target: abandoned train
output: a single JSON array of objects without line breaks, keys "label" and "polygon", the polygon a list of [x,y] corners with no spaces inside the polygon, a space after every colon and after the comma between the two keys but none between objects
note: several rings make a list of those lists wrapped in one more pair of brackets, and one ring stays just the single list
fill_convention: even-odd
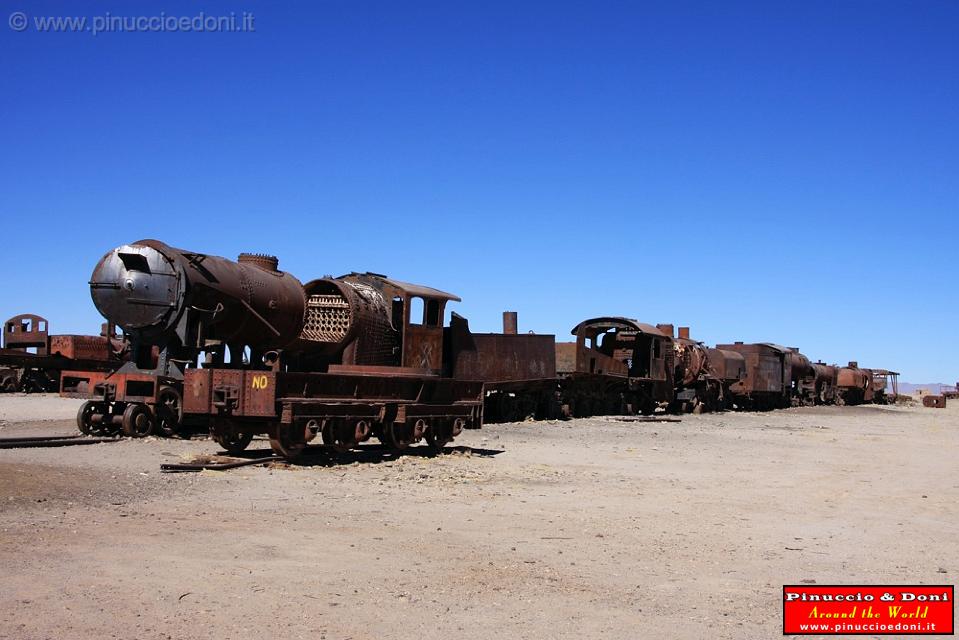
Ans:
[{"label": "abandoned train", "polygon": [[674,336],[672,325],[648,325],[625,317],[600,317],[583,321],[571,330],[575,342],[556,343],[554,335],[518,334],[515,313],[504,313],[504,333],[472,333],[465,318],[445,310],[458,296],[373,273],[355,273],[303,282],[280,270],[276,257],[242,253],[236,261],[177,249],[155,240],[142,240],[110,250],[96,265],[89,284],[95,305],[105,318],[123,329],[129,342],[129,360],[111,372],[81,367],[62,374],[61,394],[86,399],[77,421],[84,433],[173,434],[189,419],[208,426],[217,442],[230,452],[244,449],[255,434],[267,434],[276,453],[293,458],[315,439],[342,450],[374,437],[396,450],[422,440],[437,450],[467,428],[478,428],[485,421],[605,414],[775,408],[793,404],[870,402],[883,396],[887,372],[812,363],[797,350],[772,344],[728,344],[710,348],[691,339],[687,327]]},{"label": "abandoned train", "polygon": [[103,324],[100,335],[77,335],[51,334],[49,322],[39,315],[27,313],[15,316],[4,322],[2,344],[0,351],[0,392],[55,392],[59,390],[61,371],[81,367],[108,372],[118,367],[128,355],[128,347],[122,336],[115,335],[115,328],[107,322]]}]

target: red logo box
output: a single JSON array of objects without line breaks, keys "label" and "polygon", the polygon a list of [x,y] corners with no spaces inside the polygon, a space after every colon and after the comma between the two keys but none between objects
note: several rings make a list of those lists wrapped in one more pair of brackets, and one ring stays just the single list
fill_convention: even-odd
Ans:
[{"label": "red logo box", "polygon": [[783,590],[783,635],[954,635],[954,587],[950,585],[897,585],[879,586],[857,585],[784,585]]}]

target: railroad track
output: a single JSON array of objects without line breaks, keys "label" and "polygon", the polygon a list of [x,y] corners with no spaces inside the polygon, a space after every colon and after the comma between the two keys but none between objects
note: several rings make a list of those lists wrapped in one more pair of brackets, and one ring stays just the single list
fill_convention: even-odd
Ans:
[{"label": "railroad track", "polygon": [[0,438],[0,449],[29,448],[58,447],[86,445],[115,442],[121,438],[93,438],[85,436],[25,436],[23,437],[14,437]]}]

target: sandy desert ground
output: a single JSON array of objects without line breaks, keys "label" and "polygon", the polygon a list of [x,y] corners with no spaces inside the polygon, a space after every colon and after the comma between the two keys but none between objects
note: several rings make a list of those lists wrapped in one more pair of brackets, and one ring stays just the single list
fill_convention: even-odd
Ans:
[{"label": "sandy desert ground", "polygon": [[[943,411],[913,407],[817,407],[764,413],[687,416],[679,423],[625,422],[610,418],[494,425],[464,434],[442,457],[393,456],[375,447],[333,462],[311,457],[314,464],[191,474],[161,474],[159,464],[217,451],[211,440],[142,440],[64,449],[0,450],[0,638],[238,639],[243,638],[365,639],[370,638],[781,638],[781,586],[785,583],[955,583],[959,567],[959,402]],[[72,433],[76,403],[48,396],[1,396],[0,436]]]}]

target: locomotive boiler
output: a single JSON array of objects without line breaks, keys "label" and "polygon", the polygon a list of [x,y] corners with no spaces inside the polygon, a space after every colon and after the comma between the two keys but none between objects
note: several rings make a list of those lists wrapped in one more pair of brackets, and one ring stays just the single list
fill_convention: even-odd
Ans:
[{"label": "locomotive boiler", "polygon": [[91,295],[98,310],[109,321],[122,328],[131,343],[131,360],[115,372],[73,371],[63,373],[61,384],[62,396],[87,398],[76,419],[82,432],[101,434],[121,430],[127,435],[140,438],[156,430],[165,435],[177,433],[183,419],[182,382],[186,368],[196,365],[201,352],[212,365],[227,362],[235,365],[261,357],[267,350],[284,348],[299,337],[306,304],[302,285],[294,276],[279,271],[276,257],[242,253],[236,262],[224,258],[177,249],[156,240],[143,240],[112,249],[97,263],[90,280]]},{"label": "locomotive boiler", "polygon": [[791,402],[793,406],[812,405],[816,403],[816,372],[809,359],[795,347],[790,347],[786,356],[789,375]]},{"label": "locomotive boiler", "polygon": [[828,365],[824,362],[818,361],[812,364],[815,382],[815,400],[816,404],[833,404],[836,399],[836,385],[838,372],[838,368],[833,365]]},{"label": "locomotive boiler", "polygon": [[724,391],[722,381],[714,375],[711,369],[709,351],[704,344],[691,339],[689,327],[679,327],[677,337],[673,336],[674,328],[672,324],[656,324],[657,328],[672,339],[674,354],[674,370],[673,377],[675,388],[674,398],[668,409],[674,413],[700,413],[704,411],[714,411],[723,408]]},{"label": "locomotive boiler", "polygon": [[860,368],[857,362],[851,360],[847,366],[838,368],[836,380],[836,404],[854,405],[873,402],[875,393],[872,370]]}]

